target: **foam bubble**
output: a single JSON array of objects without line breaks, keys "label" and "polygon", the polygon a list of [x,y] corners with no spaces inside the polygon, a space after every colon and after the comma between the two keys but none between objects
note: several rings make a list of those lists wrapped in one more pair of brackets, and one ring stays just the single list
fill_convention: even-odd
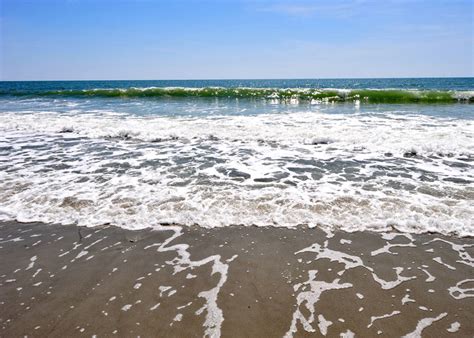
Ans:
[{"label": "foam bubble", "polygon": [[84,113],[69,113],[24,111],[0,113],[0,186],[0,220],[37,221],[93,226],[107,223],[135,229],[166,223],[212,227],[236,224],[266,226],[295,226],[301,224],[353,231],[366,229],[380,231],[393,230],[418,233],[429,231],[465,236],[474,234],[473,211],[474,177],[472,168],[474,123],[470,120],[388,112],[381,114],[332,114],[302,111],[283,114],[270,114],[227,116],[214,115],[178,117],[105,114],[101,111]]}]

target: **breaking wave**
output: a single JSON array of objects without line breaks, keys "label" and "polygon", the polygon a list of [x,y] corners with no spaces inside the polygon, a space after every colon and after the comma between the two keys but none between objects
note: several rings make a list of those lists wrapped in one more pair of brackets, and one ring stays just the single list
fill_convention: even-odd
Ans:
[{"label": "breaking wave", "polygon": [[0,96],[81,97],[126,98],[163,98],[170,97],[177,98],[181,97],[186,98],[190,97],[207,98],[237,98],[273,100],[284,102],[292,101],[327,102],[395,103],[474,103],[474,91],[443,91],[431,90],[359,89],[355,90],[341,89],[282,88],[258,88],[236,87],[231,88],[217,87],[188,88],[184,87],[152,87],[138,88],[133,87],[129,88],[90,89],[78,90],[0,90]]}]

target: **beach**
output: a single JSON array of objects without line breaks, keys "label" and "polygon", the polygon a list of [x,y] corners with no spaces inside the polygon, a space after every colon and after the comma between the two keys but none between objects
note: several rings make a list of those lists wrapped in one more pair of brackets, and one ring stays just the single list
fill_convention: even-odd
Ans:
[{"label": "beach", "polygon": [[473,0],[414,1],[322,0],[142,1],[0,0],[0,338],[27,337],[157,337],[254,338],[333,337],[474,338],[474,67]]},{"label": "beach", "polygon": [[5,222],[0,224],[1,280],[1,336],[56,337],[67,336],[165,336],[172,337],[193,336],[230,337],[325,336],[366,337],[407,335],[429,337],[468,337],[473,333],[474,293],[473,265],[474,241],[472,237],[459,238],[433,234],[423,234],[328,231],[307,227],[289,228],[232,226],[212,229],[169,225],[134,231],[112,226],[82,227],[52,224]]},{"label": "beach", "polygon": [[474,330],[474,121],[472,112],[473,78],[417,79],[101,81],[0,82],[0,337],[60,337],[66,336],[111,337],[301,337],[308,336],[347,337],[471,337]]}]

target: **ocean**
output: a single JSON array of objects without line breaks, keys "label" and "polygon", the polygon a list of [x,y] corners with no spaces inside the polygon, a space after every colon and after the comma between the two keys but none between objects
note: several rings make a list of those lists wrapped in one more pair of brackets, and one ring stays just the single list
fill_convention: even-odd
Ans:
[{"label": "ocean", "polygon": [[303,225],[331,230],[357,231],[361,230],[382,231],[393,230],[412,233],[432,232],[462,236],[474,236],[474,78],[427,78],[420,79],[208,80],[168,81],[86,81],[0,82],[0,220],[32,221],[89,226],[110,224],[129,229],[140,229],[160,224],[197,225],[210,228],[230,225],[292,227]]}]

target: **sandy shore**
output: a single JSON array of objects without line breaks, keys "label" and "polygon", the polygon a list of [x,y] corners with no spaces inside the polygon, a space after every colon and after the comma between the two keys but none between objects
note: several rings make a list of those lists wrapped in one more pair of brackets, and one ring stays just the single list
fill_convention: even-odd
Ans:
[{"label": "sandy shore", "polygon": [[32,336],[45,337],[84,336],[199,337],[204,336],[247,337],[318,336],[337,337],[341,335],[365,337],[414,335],[428,337],[472,337],[474,333],[474,238],[451,238],[433,234],[420,235],[335,232],[331,235],[319,229],[299,228],[295,230],[278,228],[232,227],[215,229],[168,227],[153,230],[129,231],[114,227],[86,228],[67,226],[7,222],[0,224],[0,337]]}]

